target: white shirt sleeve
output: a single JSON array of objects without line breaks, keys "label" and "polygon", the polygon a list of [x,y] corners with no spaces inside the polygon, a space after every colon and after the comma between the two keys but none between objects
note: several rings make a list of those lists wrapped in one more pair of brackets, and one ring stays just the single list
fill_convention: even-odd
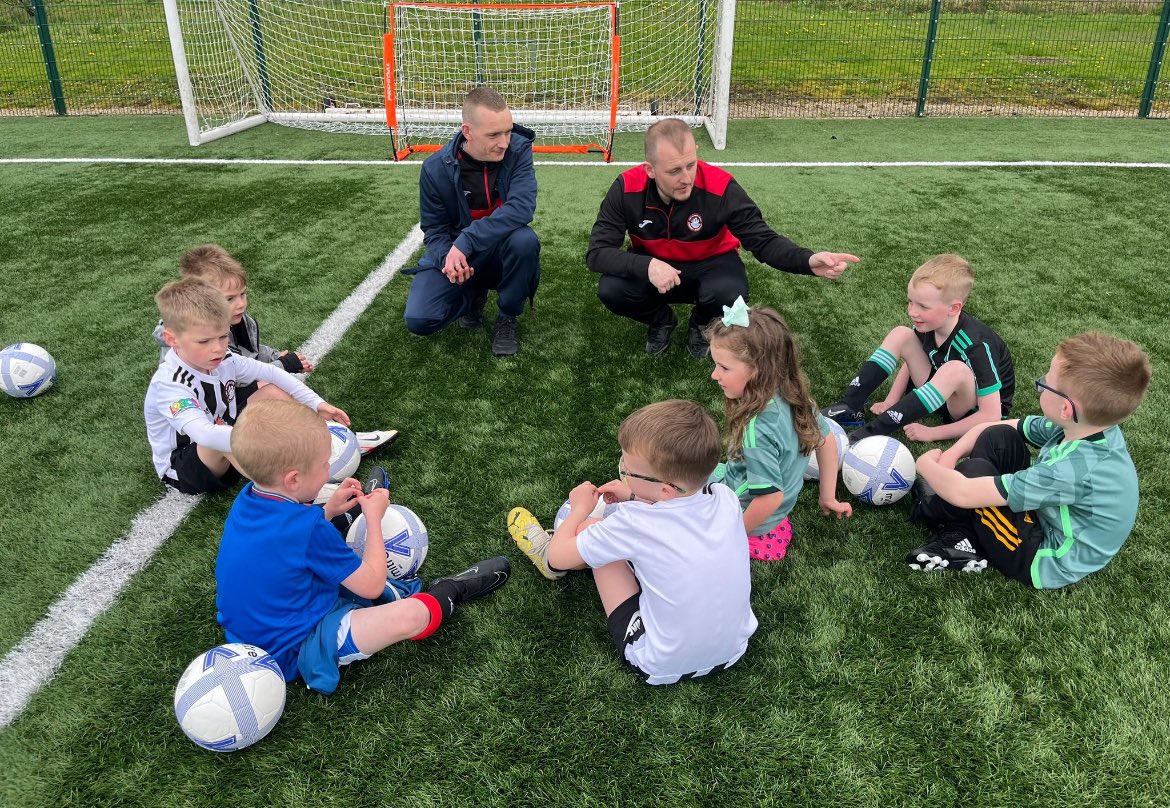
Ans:
[{"label": "white shirt sleeve", "polygon": [[273,384],[315,412],[320,404],[326,401],[301,381],[278,365],[273,365],[238,355],[232,354],[229,359],[232,363],[231,371],[238,383],[248,384],[254,381],[265,381]]},{"label": "white shirt sleeve", "polygon": [[578,552],[583,560],[593,569],[618,560],[634,561],[635,548],[628,537],[639,535],[634,512],[643,509],[648,510],[653,506],[637,502],[624,504],[621,509],[605,519],[590,526],[576,536]]},{"label": "white shirt sleeve", "polygon": [[177,432],[184,434],[197,444],[226,453],[231,453],[230,443],[231,427],[224,424],[218,424],[210,412],[196,400],[190,388],[178,382],[162,381],[158,386],[155,399],[158,411]]}]

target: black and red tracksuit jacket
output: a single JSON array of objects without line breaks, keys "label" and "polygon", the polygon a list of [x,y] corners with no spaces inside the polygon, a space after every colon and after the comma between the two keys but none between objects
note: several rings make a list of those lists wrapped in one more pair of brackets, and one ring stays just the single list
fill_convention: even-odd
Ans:
[{"label": "black and red tracksuit jacket", "polygon": [[[729,173],[699,160],[692,194],[685,202],[664,204],[643,164],[625,171],[613,183],[602,203],[591,233],[586,260],[589,270],[604,274],[646,278],[651,258],[657,258],[668,263],[701,261],[736,250],[742,245],[763,263],[788,272],[811,274],[808,262],[813,253],[772,230],[764,220],[759,208]],[[631,244],[628,251],[622,249],[628,232]]]}]

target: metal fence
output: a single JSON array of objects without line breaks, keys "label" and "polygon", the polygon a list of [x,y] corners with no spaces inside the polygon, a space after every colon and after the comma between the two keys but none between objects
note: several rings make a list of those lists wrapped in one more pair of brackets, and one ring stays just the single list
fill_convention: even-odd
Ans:
[{"label": "metal fence", "polygon": [[738,0],[731,98],[733,117],[779,117],[932,115],[1131,116],[1170,115],[1170,77],[1157,81],[1170,22],[1170,0],[821,0],[817,2],[776,2],[772,0]]},{"label": "metal fence", "polygon": [[[731,117],[804,117],[1025,115],[1170,117],[1170,77],[1160,76],[1170,22],[1170,0],[738,0],[731,96]],[[179,102],[161,0],[0,0],[0,116],[105,113],[175,113]]]}]

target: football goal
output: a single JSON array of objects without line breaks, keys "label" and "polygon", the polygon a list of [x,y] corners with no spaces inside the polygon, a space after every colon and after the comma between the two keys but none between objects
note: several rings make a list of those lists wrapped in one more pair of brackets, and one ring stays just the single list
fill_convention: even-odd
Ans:
[{"label": "football goal", "polygon": [[374,0],[163,0],[189,142],[195,146],[266,122],[335,132],[391,135],[396,156],[431,148],[449,138],[459,126],[462,97],[477,84],[491,85],[508,100],[515,121],[537,131],[537,146],[555,150],[595,150],[608,156],[613,132],[641,130],[662,117],[681,117],[693,126],[706,126],[717,149],[725,145],[735,0],[626,0],[622,2],[540,3],[435,3]]}]

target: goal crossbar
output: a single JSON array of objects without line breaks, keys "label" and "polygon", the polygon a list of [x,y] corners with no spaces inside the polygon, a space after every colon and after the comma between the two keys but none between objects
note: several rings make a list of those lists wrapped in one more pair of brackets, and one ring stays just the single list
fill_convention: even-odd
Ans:
[{"label": "goal crossbar", "polygon": [[[613,132],[638,132],[662,118],[682,118],[692,126],[707,126],[716,149],[722,148],[727,117],[729,76],[735,0],[601,0],[533,3],[509,21],[488,25],[491,15],[517,14],[514,4],[493,0],[480,6],[443,1],[428,13],[441,17],[393,29],[415,43],[412,59],[428,62],[422,72],[400,60],[392,82],[395,104],[387,104],[387,70],[395,71],[395,60],[386,58],[388,0],[162,0],[188,139],[193,147],[267,122],[325,132],[399,136],[393,148],[427,149],[427,141],[448,140],[459,124],[463,98],[473,86],[489,85],[506,98],[516,121],[536,131],[538,149],[573,147],[612,154]],[[404,15],[426,0],[395,0]]]},{"label": "goal crossbar", "polygon": [[[455,108],[455,98],[428,108],[414,104],[420,96],[441,97],[444,93],[424,84],[415,74],[403,75],[412,68],[425,74],[427,60],[452,59],[450,52],[430,44],[404,43],[399,27],[405,15],[458,15],[471,17],[472,42],[462,44],[473,49],[478,83],[492,84],[491,73],[507,73],[485,56],[490,51],[511,52],[550,44],[540,36],[550,34],[542,29],[526,39],[524,16],[544,17],[583,14],[603,15],[606,42],[573,40],[574,31],[567,27],[562,36],[564,48],[593,46],[598,52],[593,57],[605,59],[603,76],[556,75],[556,65],[549,76],[542,75],[543,66],[534,65],[528,82],[518,82],[510,75],[501,89],[506,96],[547,96],[553,100],[541,107],[512,106],[514,117],[531,126],[546,125],[563,139],[578,141],[557,144],[539,143],[533,145],[534,152],[559,153],[601,153],[606,161],[611,161],[613,139],[618,123],[621,56],[616,2],[484,4],[411,2],[389,2],[386,8],[386,32],[383,36],[385,122],[392,135],[392,149],[396,159],[403,159],[414,152],[437,152],[443,144],[419,142],[411,133],[419,131],[420,125],[462,122],[461,110]],[[569,96],[556,81],[605,83],[604,104],[592,109],[569,107],[557,110],[554,105]],[[455,35],[445,31],[448,39],[458,39],[460,23],[452,25]],[[582,137],[588,128],[601,137]],[[503,21],[498,31],[493,28],[497,17]]]}]

